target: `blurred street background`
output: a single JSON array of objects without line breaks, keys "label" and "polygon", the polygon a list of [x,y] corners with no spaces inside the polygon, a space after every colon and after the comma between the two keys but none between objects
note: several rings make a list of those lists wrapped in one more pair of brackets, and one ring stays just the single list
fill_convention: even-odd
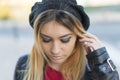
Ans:
[{"label": "blurred street background", "polygon": [[[13,80],[14,71],[16,63],[19,57],[25,54],[29,54],[29,53],[31,50],[33,44],[34,38],[33,30],[30,26],[28,21],[28,17],[31,9],[31,6],[37,1],[41,1],[39,0],[0,0],[0,80]],[[120,53],[120,0],[77,0],[78,4],[83,5],[85,8],[85,10],[89,16],[91,21],[91,24],[89,29],[88,32],[90,32],[94,34],[99,37],[99,38],[102,42],[104,46],[106,46],[110,56],[115,64],[120,74],[120,57],[119,59]]]}]

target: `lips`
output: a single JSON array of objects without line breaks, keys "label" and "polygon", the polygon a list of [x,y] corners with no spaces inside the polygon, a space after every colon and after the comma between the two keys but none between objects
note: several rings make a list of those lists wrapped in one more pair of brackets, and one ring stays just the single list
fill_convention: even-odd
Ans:
[{"label": "lips", "polygon": [[59,60],[63,58],[60,56],[52,56],[51,58],[54,60]]}]

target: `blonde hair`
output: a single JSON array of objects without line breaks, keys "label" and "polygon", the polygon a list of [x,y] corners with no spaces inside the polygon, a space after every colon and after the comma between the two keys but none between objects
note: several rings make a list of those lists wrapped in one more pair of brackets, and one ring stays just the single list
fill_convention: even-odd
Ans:
[{"label": "blonde hair", "polygon": [[[34,35],[35,39],[34,40],[34,44],[30,55],[28,61],[27,70],[28,68],[27,72],[25,72],[24,76],[24,80],[44,80],[44,68],[47,62],[49,62],[49,61],[45,55],[40,42],[41,42],[40,39],[40,33],[41,29],[44,25],[45,24],[51,21],[56,21],[56,22],[61,24],[68,28],[69,29],[73,32],[79,37],[77,38],[82,38],[85,36],[81,35],[85,33],[85,32],[82,26],[82,25],[78,19],[69,13],[65,11],[59,10],[49,10],[45,11],[39,15],[38,16],[34,23]],[[84,49],[83,44],[78,41],[78,39],[76,39],[76,42],[75,47],[72,54],[71,55],[63,64],[60,70],[60,71],[62,74],[64,78],[64,80],[79,80],[84,76],[86,65],[86,58],[85,53],[86,53]]]}]

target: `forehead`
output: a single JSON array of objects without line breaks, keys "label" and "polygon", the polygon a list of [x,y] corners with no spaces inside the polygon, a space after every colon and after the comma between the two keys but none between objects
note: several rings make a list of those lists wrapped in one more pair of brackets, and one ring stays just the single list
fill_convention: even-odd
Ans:
[{"label": "forehead", "polygon": [[41,33],[51,36],[59,36],[71,33],[74,33],[66,27],[54,21],[51,21],[47,23],[41,28]]}]

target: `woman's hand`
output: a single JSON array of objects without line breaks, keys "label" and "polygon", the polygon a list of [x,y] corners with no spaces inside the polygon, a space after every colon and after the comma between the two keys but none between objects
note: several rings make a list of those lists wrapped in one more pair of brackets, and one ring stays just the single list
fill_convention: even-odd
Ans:
[{"label": "woman's hand", "polygon": [[92,51],[95,50],[96,50],[102,47],[100,40],[94,35],[89,33],[85,33],[87,34],[83,34],[84,36],[85,37],[79,40],[82,44],[83,42],[88,53],[92,50]]}]

